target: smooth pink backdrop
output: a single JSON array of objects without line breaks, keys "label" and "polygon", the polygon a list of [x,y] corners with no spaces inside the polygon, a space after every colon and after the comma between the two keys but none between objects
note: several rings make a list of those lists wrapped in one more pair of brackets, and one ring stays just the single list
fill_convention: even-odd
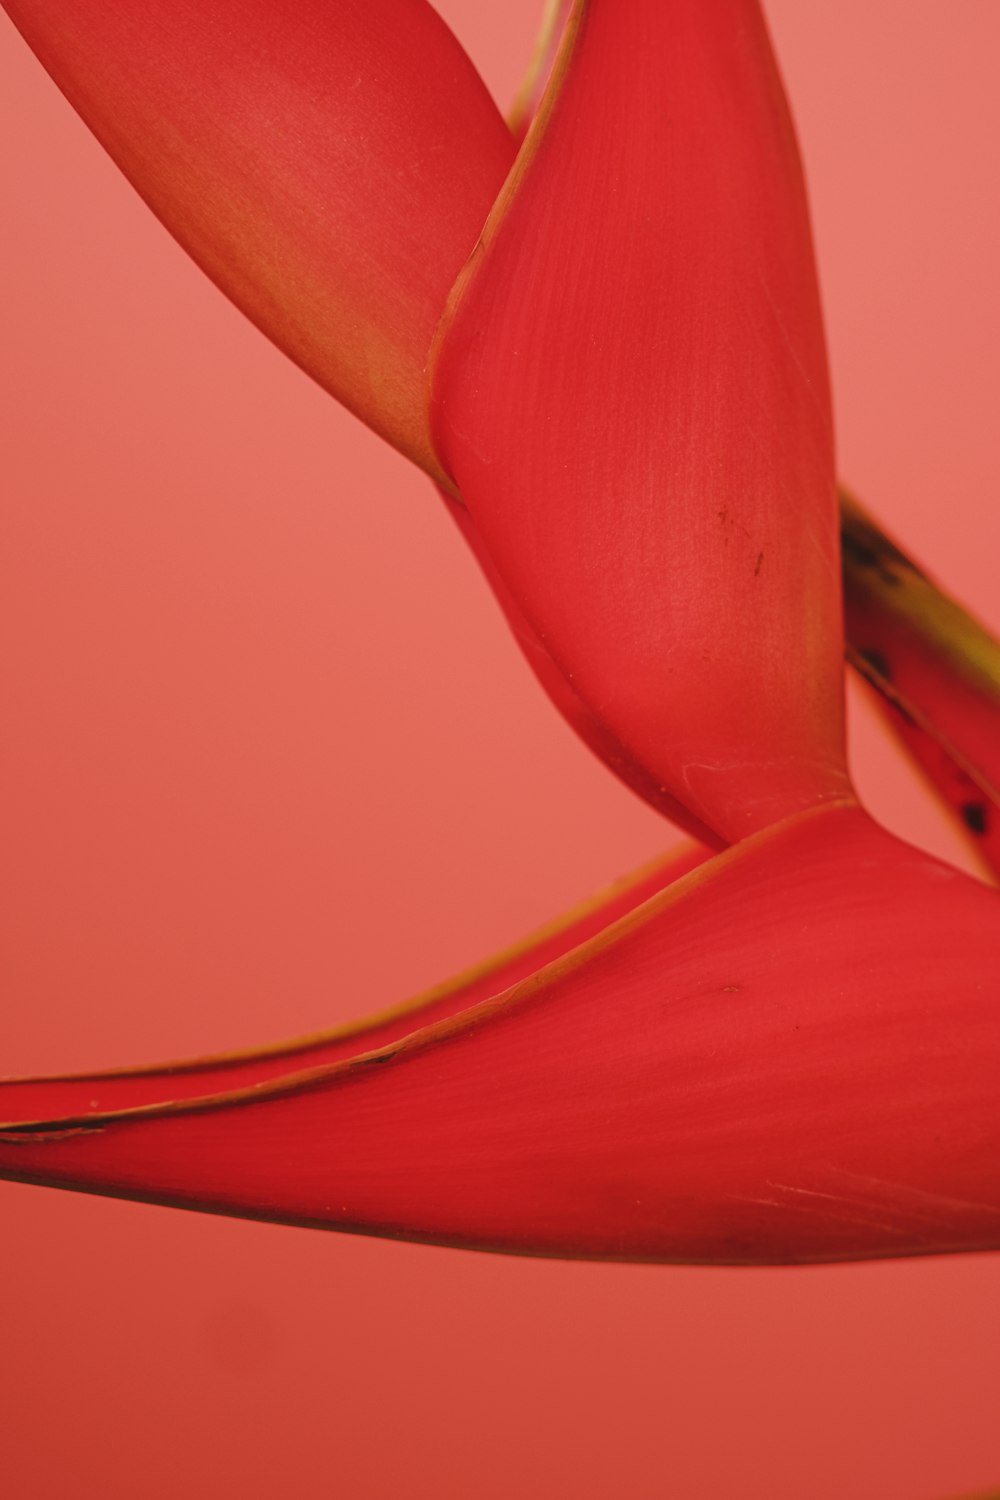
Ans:
[{"label": "smooth pink backdrop", "polygon": [[[340,410],[242,320],[157,226],[4,21],[0,26],[3,541],[0,557],[0,1072],[125,1063],[304,1032],[410,994],[516,935],[658,850],[673,834],[591,761],[540,697],[428,483]],[[587,1266],[513,1260],[287,1230],[6,1185],[0,1192],[0,1485],[18,1500],[316,1495],[547,1500],[564,1497],[927,1500],[1000,1482],[1000,1258],[766,1272]],[[773,0],[768,8],[806,153],[826,301],[844,476],[989,623],[1000,628],[997,403],[1000,380],[998,10],[993,1]],[[440,4],[502,100],[509,98],[535,31],[536,0]],[[858,780],[884,819],[947,855],[959,847],[914,780],[858,712]]]}]

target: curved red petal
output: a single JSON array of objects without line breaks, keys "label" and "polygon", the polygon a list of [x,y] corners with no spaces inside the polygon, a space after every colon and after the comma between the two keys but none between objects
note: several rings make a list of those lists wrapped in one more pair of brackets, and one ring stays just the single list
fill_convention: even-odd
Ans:
[{"label": "curved red petal", "polygon": [[162,221],[230,297],[292,358],[398,448],[441,477],[429,440],[425,367],[429,345],[452,283],[474,244],[515,152],[507,127],[461,47],[426,0],[177,0],[153,7],[141,0],[4,0],[5,8],[56,82]]},{"label": "curved red petal", "polygon": [[577,693],[637,762],[720,838],[730,840],[797,810],[848,795],[842,740],[842,659],[835,487],[825,354],[806,205],[794,138],[760,12],[755,0],[581,0],[570,19],[551,87],[478,249],[455,292],[436,358],[436,443],[513,598]]},{"label": "curved red petal", "polygon": [[834,809],[800,816],[718,856],[609,930],[508,992],[381,1050],[230,1096],[92,1119],[50,1121],[0,1132],[0,1172],[9,1177],[235,1214],[505,1251],[624,1259],[773,1264],[1000,1247],[1000,911],[998,894],[892,839],[855,810]]}]

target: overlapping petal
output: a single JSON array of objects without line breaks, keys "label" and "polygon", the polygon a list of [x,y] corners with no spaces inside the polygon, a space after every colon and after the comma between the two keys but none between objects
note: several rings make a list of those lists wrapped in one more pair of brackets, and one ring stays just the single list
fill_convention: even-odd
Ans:
[{"label": "overlapping petal", "polygon": [[382,435],[441,478],[428,436],[425,362],[449,289],[471,249],[515,152],[508,130],[463,49],[425,0],[6,0],[5,8],[56,82],[159,217],[224,291],[288,354]]},{"label": "overlapping petal", "polygon": [[[182,0],[159,9],[154,48],[142,28],[151,13],[126,4],[100,8],[83,0],[56,7],[47,0],[10,0],[6,7],[74,102],[174,232],[272,337],[377,428],[434,471],[426,430],[424,361],[445,294],[473,242],[513,155],[497,114],[464,54],[424,0],[384,0],[363,8],[355,4],[240,7],[238,26],[220,5],[203,12]],[[958,700],[953,679],[968,675],[950,650],[937,650],[938,668],[918,684],[920,701],[877,673],[889,596],[857,591],[862,574],[847,555],[851,656],[905,713],[895,721],[913,751],[962,818],[989,862],[995,863],[994,775],[981,772],[982,751],[970,756],[938,722],[940,699]],[[683,803],[636,748],[580,691],[577,677],[539,635],[492,559],[476,520],[465,510],[461,522],[526,654],[550,695],[588,744],[641,796],[703,840],[725,842]],[[568,22],[576,15],[573,0],[552,0],[512,125],[522,135],[539,104]],[[753,597],[744,600],[743,634],[756,627]]]},{"label": "overlapping petal", "polygon": [[16,1124],[0,1132],[0,1172],[9,1177],[234,1214],[481,1248],[626,1259],[768,1264],[1000,1247],[1000,1102],[996,1087],[1000,1058],[1000,895],[881,833],[857,810],[829,809],[800,816],[744,842],[675,883],[609,929],[498,996],[378,1049],[230,1094],[108,1114]]},{"label": "overlapping petal", "polygon": [[756,0],[705,5],[697,0],[580,0],[568,21],[548,92],[475,256],[454,294],[435,368],[436,441],[502,579],[574,690],[637,764],[722,840],[737,838],[777,817],[849,794],[842,752],[842,661],[834,475],[826,366],[807,212],[795,141]]},{"label": "overlapping petal", "polygon": [[[483,1248],[624,1259],[770,1263],[1000,1248],[999,895],[882,834],[853,804],[843,758],[840,590],[827,375],[806,206],[793,134],[757,0],[556,0],[522,113],[534,119],[519,163],[455,292],[437,343],[433,450],[425,368],[435,325],[513,159],[513,142],[463,53],[423,0],[157,2],[6,0],[17,25],[148,201],[225,290],[307,370],[452,490],[450,503],[544,685],[581,734],[643,797],[728,853],[665,862],[498,961],[373,1020],[263,1051],[121,1073],[0,1083],[0,1176],[236,1214]],[[946,679],[963,662],[913,643],[886,600],[860,589],[851,607],[854,638],[890,622],[865,657],[872,672],[942,703],[947,738],[988,737],[981,682],[955,693]]]}]

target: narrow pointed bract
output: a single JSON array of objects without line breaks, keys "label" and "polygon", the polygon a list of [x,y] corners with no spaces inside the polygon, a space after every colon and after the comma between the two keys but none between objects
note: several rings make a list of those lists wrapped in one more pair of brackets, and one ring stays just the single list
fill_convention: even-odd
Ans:
[{"label": "narrow pointed bract", "polygon": [[[677,882],[603,933],[501,995],[380,1049],[232,1094],[110,1115],[50,1120],[0,1130],[0,1170],[5,1176],[193,1208],[457,1245],[537,1254],[713,1263],[780,1263],[1000,1248],[998,977],[1000,968],[1000,895],[884,835],[858,811],[834,809],[807,814],[748,840]],[[906,982],[900,983],[898,953],[907,944]]]},{"label": "narrow pointed bract", "polygon": [[989,870],[1000,877],[1000,643],[902,552],[849,494],[842,496],[843,573],[849,658],[878,691],[892,727],[955,815]]},{"label": "narrow pointed bract", "polygon": [[283,350],[383,436],[441,478],[429,441],[424,368],[429,346],[451,284],[471,250],[515,153],[508,129],[464,51],[426,0],[166,0],[4,0],[4,7],[61,89],[162,221],[214,280]]},{"label": "narrow pointed bract", "polygon": [[842,742],[842,656],[834,470],[825,353],[805,198],[794,137],[760,11],[754,0],[580,0],[569,19],[549,89],[473,260],[455,290],[435,363],[436,441],[503,581],[546,649],[599,720],[666,792],[726,842],[798,809],[849,796]]}]

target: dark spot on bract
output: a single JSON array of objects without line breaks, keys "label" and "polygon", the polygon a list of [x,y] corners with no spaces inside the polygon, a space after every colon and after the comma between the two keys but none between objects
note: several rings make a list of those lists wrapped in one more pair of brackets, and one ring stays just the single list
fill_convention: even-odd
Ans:
[{"label": "dark spot on bract", "polygon": [[988,829],[988,810],[986,805],[978,800],[961,804],[960,812],[964,822],[971,832],[977,836],[984,836]]},{"label": "dark spot on bract", "polygon": [[875,528],[853,519],[842,524],[841,541],[845,561],[855,569],[875,572],[882,582],[893,587],[901,585],[903,571],[922,577],[909,559]]},{"label": "dark spot on bract", "polygon": [[876,649],[863,649],[858,652],[859,657],[869,665],[875,673],[888,682],[892,681],[892,670],[884,654]]},{"label": "dark spot on bract", "polygon": [[845,531],[842,535],[842,544],[845,555],[856,567],[867,570],[881,571],[881,561],[878,551],[871,545],[852,533]]}]

